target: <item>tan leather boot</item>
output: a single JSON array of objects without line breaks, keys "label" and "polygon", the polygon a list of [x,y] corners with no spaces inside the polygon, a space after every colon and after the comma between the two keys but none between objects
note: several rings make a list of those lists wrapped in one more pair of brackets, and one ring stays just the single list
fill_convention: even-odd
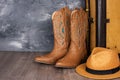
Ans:
[{"label": "tan leather boot", "polygon": [[68,52],[62,59],[58,60],[55,66],[58,67],[67,68],[71,68],[75,67],[80,64],[81,60],[85,58],[84,57],[87,55],[86,46],[86,38],[87,30],[88,22],[87,13],[81,8],[82,9],[78,10],[77,9],[73,11],[72,10],[71,17],[71,28],[70,26],[71,30],[71,40],[70,47]]},{"label": "tan leather boot", "polygon": [[70,36],[69,32],[70,24],[70,19],[71,11],[66,7],[59,10],[60,11],[55,11],[52,16],[53,25],[54,37],[54,47],[51,53],[50,53],[46,55],[35,57],[35,61],[40,63],[51,64],[55,64],[56,61],[61,58],[67,53],[69,44],[70,42]]}]

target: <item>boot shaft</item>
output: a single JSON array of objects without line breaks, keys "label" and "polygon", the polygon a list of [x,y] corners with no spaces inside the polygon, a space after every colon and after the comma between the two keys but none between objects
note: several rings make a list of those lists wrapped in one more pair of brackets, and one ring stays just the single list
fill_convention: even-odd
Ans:
[{"label": "boot shaft", "polygon": [[69,30],[70,26],[70,19],[71,11],[66,7],[63,8],[58,11],[55,11],[52,16],[53,25],[54,37],[54,47],[61,48],[68,48],[68,47],[70,40],[70,32],[69,34],[70,28]]},{"label": "boot shaft", "polygon": [[70,29],[71,33],[71,45],[75,46],[73,47],[78,47],[79,48],[85,45],[86,38],[87,32],[88,20],[87,13],[81,8],[80,10],[76,9],[71,13],[71,25]]}]

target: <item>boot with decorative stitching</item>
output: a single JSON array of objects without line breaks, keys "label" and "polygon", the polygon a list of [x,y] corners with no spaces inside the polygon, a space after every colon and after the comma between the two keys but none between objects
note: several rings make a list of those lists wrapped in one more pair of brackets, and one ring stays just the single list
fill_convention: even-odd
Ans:
[{"label": "boot with decorative stitching", "polygon": [[70,19],[71,11],[66,7],[63,8],[58,11],[55,11],[52,16],[53,27],[54,35],[54,46],[53,50],[49,53],[45,55],[35,57],[35,62],[37,62],[47,64],[55,64],[57,60],[65,56],[66,52],[67,53],[70,41],[70,35],[69,31],[70,25]]},{"label": "boot with decorative stitching", "polygon": [[71,16],[71,25],[70,29],[71,33],[71,38],[70,47],[68,52],[62,59],[58,60],[55,66],[57,67],[66,68],[73,68],[80,64],[81,60],[85,58],[86,57],[87,57],[86,42],[86,36],[87,32],[88,20],[87,13],[81,8],[80,10],[76,9],[77,10],[72,11]]}]

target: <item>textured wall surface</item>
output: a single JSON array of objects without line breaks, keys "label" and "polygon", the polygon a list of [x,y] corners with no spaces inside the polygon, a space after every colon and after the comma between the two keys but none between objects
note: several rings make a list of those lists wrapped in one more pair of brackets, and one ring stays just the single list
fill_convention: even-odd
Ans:
[{"label": "textured wall surface", "polygon": [[51,14],[56,10],[65,6],[67,6],[71,9],[82,6],[83,8],[85,5],[85,0],[0,0],[0,51],[50,51],[53,47],[53,35],[51,19]]}]

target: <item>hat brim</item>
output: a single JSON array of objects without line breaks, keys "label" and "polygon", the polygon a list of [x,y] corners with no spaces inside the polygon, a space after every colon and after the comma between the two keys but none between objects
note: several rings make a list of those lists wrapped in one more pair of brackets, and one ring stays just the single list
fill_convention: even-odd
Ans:
[{"label": "hat brim", "polygon": [[117,72],[113,74],[103,75],[97,75],[89,73],[86,71],[86,64],[85,63],[80,65],[76,68],[76,72],[82,76],[89,78],[96,79],[112,79],[120,77],[120,71]]}]

